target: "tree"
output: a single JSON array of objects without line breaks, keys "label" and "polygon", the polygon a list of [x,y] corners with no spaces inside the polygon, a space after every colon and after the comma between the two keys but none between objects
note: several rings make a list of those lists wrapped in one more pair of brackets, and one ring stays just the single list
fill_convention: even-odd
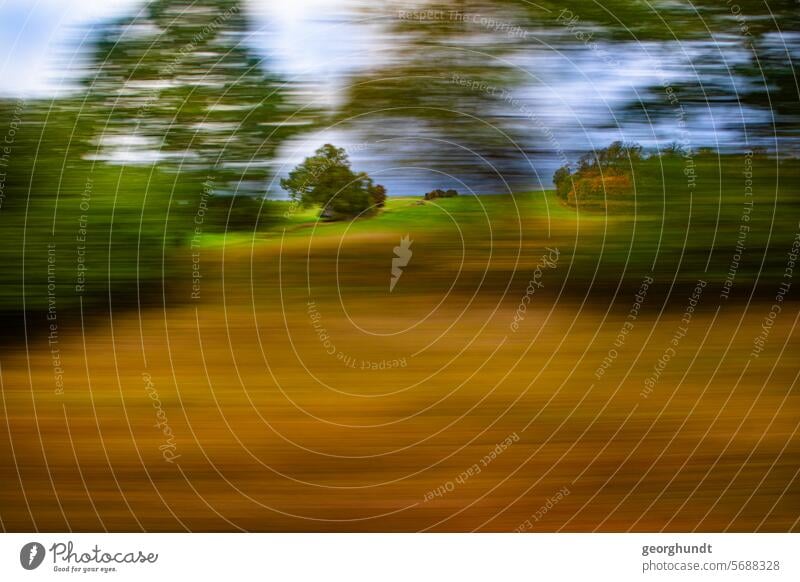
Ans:
[{"label": "tree", "polygon": [[639,144],[616,141],[605,148],[586,153],[579,158],[577,171],[573,173],[568,165],[563,166],[555,172],[553,179],[558,197],[570,204],[592,200],[625,199],[633,194],[634,168],[643,162],[643,148]]},{"label": "tree", "polygon": [[196,193],[204,182],[212,180],[216,194],[264,195],[269,174],[269,161],[283,140],[298,132],[308,117],[299,117],[287,99],[283,81],[265,71],[264,63],[251,53],[243,39],[247,33],[246,11],[240,0],[156,0],[146,5],[138,15],[107,27],[97,45],[95,61],[86,80],[87,102],[97,121],[96,158],[116,162],[141,164],[141,160],[156,159],[161,168],[179,174],[183,182],[191,182]]},{"label": "tree", "polygon": [[564,200],[567,200],[569,192],[572,187],[572,176],[570,167],[566,165],[558,169],[553,176],[553,181],[556,186],[556,192],[559,197]]},{"label": "tree", "polygon": [[578,160],[579,170],[584,171],[591,169],[607,170],[610,169],[622,171],[641,161],[643,148],[638,144],[632,144],[619,141],[615,141],[605,148],[586,153]]},{"label": "tree", "polygon": [[343,148],[338,148],[331,144],[325,144],[292,171],[287,178],[281,180],[281,186],[297,201],[306,207],[318,205],[322,207],[322,216],[326,218],[350,218],[371,212],[385,204],[386,190],[382,185],[375,185],[370,177],[365,173],[355,173],[351,168],[348,156]]},{"label": "tree", "polygon": [[[52,100],[0,101],[0,203],[0,217],[4,244],[0,246],[0,316],[5,320],[23,313],[58,313],[58,322],[120,305],[137,305],[149,295],[160,298],[165,278],[181,269],[181,247],[196,229],[201,203],[211,205],[205,229],[253,228],[265,213],[255,194],[264,195],[269,162],[282,139],[300,129],[279,81],[267,74],[241,41],[247,32],[245,11],[238,0],[153,0],[135,16],[99,25],[90,57],[81,65],[82,91]],[[223,195],[205,201],[208,189]]]},{"label": "tree", "polygon": [[[528,132],[538,132],[537,117],[513,91],[530,78],[510,63],[516,50],[523,45],[524,30],[500,29],[501,23],[512,25],[514,10],[498,10],[496,3],[483,0],[435,0],[424,4],[424,10],[408,10],[409,2],[363,3],[366,18],[377,17],[387,26],[387,45],[392,57],[374,59],[349,80],[336,118],[372,144],[371,151],[391,158],[399,165],[415,166],[424,158],[426,168],[458,177],[466,182],[479,183],[488,190],[509,181],[522,186],[530,181],[530,162],[525,158],[524,145]],[[494,14],[495,28],[481,24],[478,15]],[[397,147],[398,142],[412,143],[414,147]],[[387,12],[395,17],[386,18]]]},{"label": "tree", "polygon": [[686,153],[686,149],[683,145],[676,141],[672,141],[660,150],[660,156],[666,158],[670,158],[684,156]]},{"label": "tree", "polygon": [[381,208],[385,206],[387,196],[386,189],[383,185],[378,184],[373,187],[372,196],[376,207]]}]

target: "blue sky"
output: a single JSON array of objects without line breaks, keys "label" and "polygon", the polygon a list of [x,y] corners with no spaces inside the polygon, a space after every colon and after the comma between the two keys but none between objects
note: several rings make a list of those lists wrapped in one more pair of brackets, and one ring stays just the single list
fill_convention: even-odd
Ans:
[{"label": "blue sky", "polygon": [[[86,54],[86,44],[91,38],[91,27],[106,20],[138,12],[145,4],[145,0],[0,0],[0,96],[49,96],[69,88],[70,78],[65,76],[65,63]],[[354,24],[336,20],[354,0],[249,0],[246,5],[252,19],[254,48],[284,75],[313,76],[318,81],[333,78],[363,62],[351,54],[341,54],[336,47],[361,48],[371,40],[367,30],[360,29],[358,35],[353,34]],[[349,42],[335,42],[338,38]]]},{"label": "blue sky", "polygon": [[87,27],[106,19],[116,17],[136,9],[143,3],[139,0],[0,0],[0,93],[4,95],[23,95],[38,96],[52,94],[62,88],[63,75],[58,72],[64,59],[70,60],[84,39]]},{"label": "blue sky", "polygon": [[[580,151],[618,139],[640,142],[647,146],[675,139],[673,119],[668,118],[655,125],[623,123],[617,127],[611,114],[638,97],[636,91],[661,83],[658,71],[652,67],[653,56],[661,63],[673,83],[692,80],[691,55],[713,56],[718,45],[707,42],[674,44],[627,45],[625,67],[608,67],[590,50],[579,47],[569,53],[570,60],[532,48],[520,53],[517,65],[537,78],[529,87],[520,88],[520,96],[558,137],[559,144],[567,150]],[[385,24],[359,22],[366,13],[353,10],[369,0],[244,0],[252,26],[249,44],[270,68],[288,80],[301,82],[304,98],[319,108],[338,104],[337,92],[347,83],[350,74],[377,64],[379,58],[392,58],[391,38],[386,36]],[[146,0],[0,0],[0,96],[48,97],[70,88],[69,60],[85,56],[93,25],[142,10]],[[714,108],[715,119],[709,118],[710,108],[697,112],[692,122],[692,137],[698,145],[738,144],[739,133],[725,130],[718,122],[735,120],[743,114],[726,106]],[[330,132],[299,137],[283,146],[280,157],[293,162],[327,141],[347,146],[364,141],[356,132]],[[560,160],[538,160],[546,175],[561,164]],[[711,62],[702,75],[725,71],[719,63]],[[724,54],[731,63],[742,51],[729,46]],[[359,164],[369,164],[368,153],[353,156]],[[745,115],[755,120],[752,110]]]}]

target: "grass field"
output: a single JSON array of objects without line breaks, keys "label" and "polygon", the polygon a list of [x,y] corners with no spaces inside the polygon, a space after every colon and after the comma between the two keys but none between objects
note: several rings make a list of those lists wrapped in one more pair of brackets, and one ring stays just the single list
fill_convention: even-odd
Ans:
[{"label": "grass field", "polygon": [[[2,361],[3,408],[9,439],[2,439],[0,516],[6,530],[73,530],[452,531],[798,530],[798,488],[797,306],[790,295],[772,318],[780,270],[757,281],[748,274],[760,255],[749,255],[729,299],[721,296],[741,210],[738,197],[722,215],[718,245],[709,247],[691,222],[680,231],[681,212],[670,213],[668,235],[658,217],[569,208],[547,192],[508,196],[459,197],[419,205],[417,199],[391,199],[380,216],[348,223],[317,223],[312,210],[295,213],[288,224],[255,233],[204,234],[201,245],[174,258],[178,280],[170,284],[164,305],[112,311],[110,319],[59,327],[55,344],[40,332],[31,343],[7,346]],[[770,265],[786,261],[797,217],[781,213],[780,236],[769,239]],[[409,234],[413,254],[393,292],[389,291],[393,250]],[[752,355],[766,319],[771,320],[761,353]],[[55,356],[65,389],[56,387]],[[707,283],[693,299],[698,278]]]}]

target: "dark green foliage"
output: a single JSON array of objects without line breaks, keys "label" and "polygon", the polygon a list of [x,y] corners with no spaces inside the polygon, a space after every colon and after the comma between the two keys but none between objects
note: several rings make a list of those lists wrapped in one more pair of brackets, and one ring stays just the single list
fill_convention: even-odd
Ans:
[{"label": "dark green foliage", "polygon": [[373,212],[385,203],[386,191],[383,186],[374,184],[366,173],[356,173],[352,171],[348,157],[344,149],[326,143],[292,171],[287,178],[281,180],[281,186],[296,200],[306,207],[322,206],[322,218],[330,219],[351,218]]},{"label": "dark green foliage", "polygon": [[[4,239],[0,252],[0,313],[55,312],[59,321],[80,315],[79,304],[89,313],[102,311],[110,306],[133,305],[150,296],[160,297],[180,270],[176,268],[176,250],[201,232],[252,228],[273,220],[262,204],[269,163],[278,145],[300,125],[282,125],[291,116],[278,81],[262,73],[262,64],[248,53],[239,39],[246,29],[243,8],[237,0],[151,1],[138,17],[104,25],[85,71],[83,91],[76,96],[52,101],[0,102],[0,136],[10,136],[10,143],[0,144],[0,222]],[[208,183],[215,194],[208,196]]]},{"label": "dark green foliage", "polygon": [[568,197],[568,193],[572,188],[572,178],[570,166],[563,166],[554,173],[553,179],[558,197],[566,201]]},{"label": "dark green foliage", "polygon": [[458,192],[453,189],[449,189],[445,191],[440,189],[436,189],[432,191],[425,194],[424,197],[425,200],[432,200],[440,198],[449,198],[458,196]]},{"label": "dark green foliage", "polygon": [[629,169],[642,159],[642,147],[637,144],[629,144],[619,141],[615,141],[605,148],[587,153],[579,159],[578,166],[579,171],[588,170],[599,170],[616,169],[622,171]]},{"label": "dark green foliage", "polygon": [[298,131],[300,119],[292,115],[280,86],[282,82],[263,73],[263,64],[249,53],[239,37],[247,32],[244,8],[238,0],[197,0],[190,3],[173,0],[158,0],[149,4],[141,16],[109,28],[97,48],[97,67],[91,70],[87,79],[87,102],[97,122],[96,130],[101,137],[97,150],[99,157],[112,157],[121,149],[115,140],[121,136],[137,140],[127,150],[135,155],[158,149],[161,166],[183,174],[196,174],[197,184],[211,178],[219,190],[246,195],[263,195],[269,173],[267,163],[282,140]]},{"label": "dark green foliage", "polygon": [[269,202],[263,199],[249,196],[233,196],[222,195],[209,197],[203,223],[206,230],[218,232],[233,231],[255,231],[266,226],[271,226],[277,221],[277,217]]},{"label": "dark green foliage", "polygon": [[[168,228],[169,195],[181,193],[173,178],[151,166],[117,166],[85,160],[86,128],[67,102],[55,103],[49,110],[34,101],[26,106],[11,146],[6,171],[5,196],[0,214],[4,243],[0,248],[0,310],[5,312],[44,311],[54,307],[64,314],[64,310],[76,307],[81,300],[87,308],[107,298],[109,293],[135,297],[143,286],[159,280],[171,250],[181,242],[182,236]],[[0,124],[0,133],[10,125],[7,106]],[[147,288],[141,291],[147,294],[160,289]]]},{"label": "dark green foliage", "polygon": [[378,184],[373,187],[371,194],[373,200],[376,207],[381,208],[385,206],[387,194],[386,188],[382,185]]},{"label": "dark green foliage", "polygon": [[636,168],[642,161],[642,147],[637,144],[627,144],[617,140],[605,148],[585,154],[579,159],[577,171],[572,173],[570,166],[563,166],[556,171],[553,177],[557,195],[566,202],[573,205],[589,201],[601,201],[605,203],[609,200],[622,200],[632,198],[634,191],[634,179]]}]

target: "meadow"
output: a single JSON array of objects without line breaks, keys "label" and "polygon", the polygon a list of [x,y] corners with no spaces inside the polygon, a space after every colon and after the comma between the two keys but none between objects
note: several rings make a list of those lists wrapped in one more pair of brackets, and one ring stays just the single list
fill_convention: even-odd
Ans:
[{"label": "meadow", "polygon": [[[45,318],[29,318],[29,341],[7,343],[2,363],[3,412],[9,438],[0,449],[3,524],[7,530],[290,531],[797,531],[797,335],[798,308],[790,292],[778,298],[797,234],[796,165],[785,164],[778,184],[772,158],[758,159],[752,217],[743,221],[744,158],[699,158],[697,186],[685,188],[684,160],[645,162],[637,200],[607,208],[566,206],[552,191],[461,197],[421,203],[421,198],[390,198],[379,216],[346,222],[319,223],[316,211],[271,200],[271,214],[289,217],[253,231],[205,232],[194,247],[190,239],[164,260],[165,282],[143,282],[153,298],[139,305],[109,303],[108,316],[60,320],[54,337]],[[408,235],[413,254],[390,292],[394,248]],[[742,223],[751,226],[731,287],[726,284]],[[666,190],[656,170],[673,172]]]}]

